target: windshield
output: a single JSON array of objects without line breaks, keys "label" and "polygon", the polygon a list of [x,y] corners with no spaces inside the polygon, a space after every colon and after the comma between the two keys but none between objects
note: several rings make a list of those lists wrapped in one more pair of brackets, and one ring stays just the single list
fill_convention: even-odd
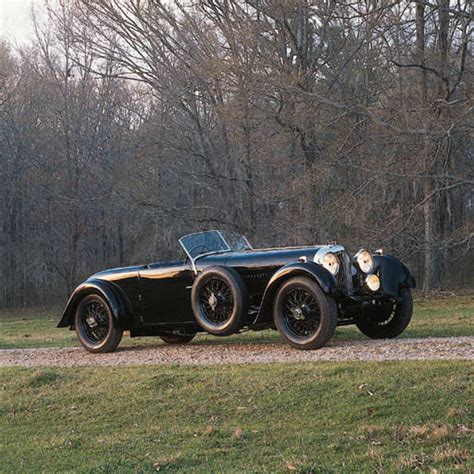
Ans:
[{"label": "windshield", "polygon": [[234,232],[212,230],[214,231],[209,231],[186,235],[179,240],[181,245],[188,256],[193,259],[203,254],[252,249],[252,248],[245,236]]}]

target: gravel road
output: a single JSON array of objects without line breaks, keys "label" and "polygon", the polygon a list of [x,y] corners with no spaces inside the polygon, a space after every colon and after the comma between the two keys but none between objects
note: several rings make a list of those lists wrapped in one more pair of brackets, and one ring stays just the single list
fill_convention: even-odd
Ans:
[{"label": "gravel road", "polygon": [[282,342],[272,343],[237,343],[219,342],[214,344],[197,342],[182,346],[163,345],[140,347],[123,347],[110,354],[90,354],[80,347],[57,348],[13,349],[0,350],[0,366],[6,367],[11,366],[34,367],[42,366],[61,367],[90,366],[162,365],[210,365],[255,363],[337,361],[375,361],[398,360],[474,360],[474,337],[446,337],[444,338],[431,338],[384,340],[364,340],[356,341],[334,340],[322,349],[314,351],[302,351],[294,349]]}]

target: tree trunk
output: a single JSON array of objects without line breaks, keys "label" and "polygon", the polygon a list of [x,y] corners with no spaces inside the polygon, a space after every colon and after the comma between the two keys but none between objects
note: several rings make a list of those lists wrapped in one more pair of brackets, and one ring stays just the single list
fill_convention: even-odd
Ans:
[{"label": "tree trunk", "polygon": [[[424,233],[424,270],[423,291],[429,291],[439,287],[439,248],[436,239],[436,226],[435,183],[433,178],[425,176],[423,179],[423,193],[425,201],[423,205]],[[432,175],[433,168],[432,159],[433,148],[430,135],[427,72],[425,65],[425,6],[423,2],[418,2],[416,8],[416,41],[419,70],[419,79],[420,111],[422,127],[424,131],[423,137],[422,160],[422,173],[426,175]]]}]

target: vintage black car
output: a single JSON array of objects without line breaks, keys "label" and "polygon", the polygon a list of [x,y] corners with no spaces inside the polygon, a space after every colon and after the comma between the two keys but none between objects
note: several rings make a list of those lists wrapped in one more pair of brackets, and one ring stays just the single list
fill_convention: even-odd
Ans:
[{"label": "vintage black car", "polygon": [[361,249],[351,258],[342,245],[253,249],[244,235],[214,230],[184,236],[179,241],[186,255],[182,260],[107,270],[94,274],[75,290],[69,300],[58,326],[74,328],[82,345],[90,352],[111,352],[116,348],[127,329],[132,337],[157,335],[170,344],[188,343],[199,331],[219,336],[227,336],[247,330],[277,329],[288,343],[299,349],[317,349],[327,343],[339,325],[355,324],[366,335],[372,338],[393,338],[402,333],[411,320],[413,307],[411,289],[415,287],[415,280],[407,266],[393,256]]}]

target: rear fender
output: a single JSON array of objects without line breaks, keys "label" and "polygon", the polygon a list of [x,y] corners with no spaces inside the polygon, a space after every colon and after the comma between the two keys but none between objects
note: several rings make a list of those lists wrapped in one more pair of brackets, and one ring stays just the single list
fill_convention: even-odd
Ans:
[{"label": "rear fender", "polygon": [[390,255],[384,255],[382,256],[376,255],[373,257],[374,261],[374,272],[378,273],[380,277],[383,292],[388,294],[394,297],[398,296],[400,288],[404,287],[411,288],[415,288],[416,284],[415,278],[406,265],[396,258]]},{"label": "rear fender", "polygon": [[57,326],[58,328],[72,326],[74,323],[76,309],[81,299],[90,294],[97,294],[103,297],[108,303],[117,326],[124,329],[128,329],[131,324],[131,319],[130,312],[127,308],[126,298],[120,290],[111,283],[107,281],[96,279],[91,279],[83,283],[76,288],[69,299],[60,321]]},{"label": "rear fender", "polygon": [[287,280],[292,277],[301,276],[309,277],[317,283],[326,294],[332,294],[336,284],[334,277],[323,267],[313,262],[297,262],[286,265],[278,270],[272,277],[266,287],[262,300],[258,314],[253,324],[258,324],[272,320],[272,312],[273,302],[277,289]]}]

